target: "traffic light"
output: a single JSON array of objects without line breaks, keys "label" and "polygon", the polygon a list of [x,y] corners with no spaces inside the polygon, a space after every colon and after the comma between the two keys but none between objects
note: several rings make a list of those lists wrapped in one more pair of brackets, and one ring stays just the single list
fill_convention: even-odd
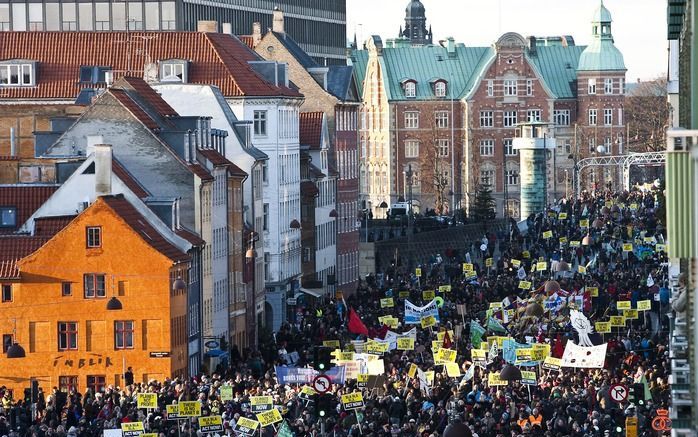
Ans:
[{"label": "traffic light", "polygon": [[635,383],[630,386],[629,395],[630,401],[638,405],[643,405],[645,400],[645,393],[644,384],[640,383]]},{"label": "traffic light", "polygon": [[337,401],[336,396],[329,394],[315,394],[314,399],[315,415],[319,418],[323,418],[327,417],[336,413]]},{"label": "traffic light", "polygon": [[334,367],[332,351],[330,348],[322,347],[315,347],[314,351],[313,368],[319,371],[326,371]]}]

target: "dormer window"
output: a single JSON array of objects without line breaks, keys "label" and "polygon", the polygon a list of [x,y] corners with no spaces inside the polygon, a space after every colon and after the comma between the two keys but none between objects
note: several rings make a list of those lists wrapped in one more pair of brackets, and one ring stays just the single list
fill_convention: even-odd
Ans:
[{"label": "dormer window", "polygon": [[173,81],[187,83],[188,76],[187,61],[173,59],[160,62],[160,80],[164,82]]},{"label": "dormer window", "polygon": [[107,80],[107,73],[111,71],[111,67],[105,66],[80,66],[80,84],[106,84]]},{"label": "dormer window", "polygon": [[446,96],[447,88],[446,82],[442,81],[436,81],[434,85],[434,92],[435,96],[440,97],[444,97]]},{"label": "dormer window", "polygon": [[405,97],[410,98],[415,98],[416,96],[416,82],[415,82],[411,80],[408,80],[403,82],[403,87],[405,95]]},{"label": "dormer window", "polygon": [[17,60],[15,61],[6,61],[0,62],[0,87],[34,86],[36,83],[36,62],[30,61]]}]

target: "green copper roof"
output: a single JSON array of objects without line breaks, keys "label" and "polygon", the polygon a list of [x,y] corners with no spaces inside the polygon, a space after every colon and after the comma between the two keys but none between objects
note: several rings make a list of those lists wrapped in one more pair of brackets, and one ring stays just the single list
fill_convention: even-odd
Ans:
[{"label": "green copper roof", "polygon": [[595,39],[580,56],[578,68],[579,71],[625,71],[624,59],[622,54],[615,46],[612,40],[604,39]]},{"label": "green copper roof", "polygon": [[359,99],[362,100],[363,98],[363,86],[367,68],[368,58],[368,50],[354,50],[350,59],[351,65],[355,66],[354,67],[354,73],[359,94]]},{"label": "green copper roof", "polygon": [[601,1],[601,3],[599,7],[595,12],[593,17],[592,22],[611,22],[612,18],[610,13],[607,8],[603,5],[603,1]]},{"label": "green copper roof", "polygon": [[554,95],[558,98],[574,98],[576,94],[577,67],[579,58],[585,47],[583,46],[537,46],[535,55],[529,55],[528,57],[541,75],[543,80]]}]

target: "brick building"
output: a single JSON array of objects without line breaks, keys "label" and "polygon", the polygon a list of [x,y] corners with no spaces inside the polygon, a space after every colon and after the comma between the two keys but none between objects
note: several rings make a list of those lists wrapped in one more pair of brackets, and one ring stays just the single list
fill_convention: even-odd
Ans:
[{"label": "brick building", "polygon": [[[390,204],[406,196],[411,182],[415,209],[435,208],[445,212],[457,208],[467,209],[479,185],[492,187],[499,216],[505,212],[505,203],[510,215],[519,216],[519,158],[512,146],[517,124],[529,120],[550,123],[559,147],[548,158],[548,202],[573,192],[574,163],[593,154],[624,154],[624,126],[623,114],[625,75],[623,56],[613,44],[610,12],[601,4],[593,15],[591,30],[592,40],[590,46],[576,46],[572,37],[523,37],[515,33],[504,34],[492,47],[469,47],[448,39],[437,45],[416,46],[404,38],[384,42],[376,35],[367,41],[363,49],[354,51],[351,58],[356,70],[362,96],[361,125],[361,198],[378,218],[385,213],[378,206],[383,202]],[[585,187],[619,180],[613,169],[582,176]],[[414,174],[410,182],[406,176],[410,167]]]}]

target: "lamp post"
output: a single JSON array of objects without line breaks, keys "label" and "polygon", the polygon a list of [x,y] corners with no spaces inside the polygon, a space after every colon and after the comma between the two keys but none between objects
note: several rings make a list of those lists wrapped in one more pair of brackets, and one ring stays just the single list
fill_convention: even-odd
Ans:
[{"label": "lamp post", "polygon": [[413,256],[412,245],[411,246],[412,238],[412,217],[413,213],[412,206],[412,198],[413,172],[410,163],[406,172],[405,171],[406,180],[408,188],[408,195],[409,209],[407,217],[407,226],[408,248],[409,257],[408,262],[408,269],[411,269],[411,264]]},{"label": "lamp post", "polygon": [[[454,214],[455,208],[455,115],[453,89],[453,74],[450,68],[448,71],[449,75],[448,89],[451,106],[451,115],[449,120],[451,129],[451,143],[450,141],[451,148],[450,152],[451,158],[451,175],[450,179],[451,201],[450,205],[451,213]],[[438,62],[446,62],[443,57],[439,56],[437,59]]]}]

